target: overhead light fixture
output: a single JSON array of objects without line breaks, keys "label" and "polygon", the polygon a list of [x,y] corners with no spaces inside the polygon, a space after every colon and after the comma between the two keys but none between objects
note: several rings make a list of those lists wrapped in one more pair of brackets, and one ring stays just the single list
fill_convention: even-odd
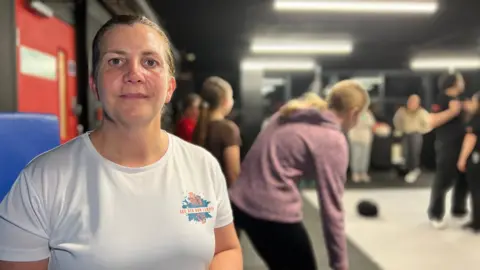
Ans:
[{"label": "overhead light fixture", "polygon": [[304,59],[299,60],[285,59],[286,60],[280,59],[247,59],[242,61],[241,68],[247,70],[260,70],[283,71],[298,71],[313,70],[316,65],[315,61],[311,60],[302,60]]},{"label": "overhead light fixture", "polygon": [[326,0],[320,1],[308,1],[286,0],[277,0],[274,4],[274,9],[281,11],[301,11],[316,12],[320,11],[329,12],[360,13],[412,13],[431,14],[436,12],[438,8],[438,4],[437,1],[422,2],[409,0],[410,1],[339,1]]},{"label": "overhead light fixture", "polygon": [[252,42],[251,49],[252,53],[263,54],[343,54],[350,54],[353,50],[353,45],[351,41],[333,41],[335,40],[327,41],[305,41],[283,40],[273,40],[269,41],[265,40],[257,40]]},{"label": "overhead light fixture", "polygon": [[476,56],[451,57],[437,57],[419,58],[413,59],[410,63],[410,68],[414,70],[453,70],[462,69],[466,70],[475,69],[480,69],[480,58],[477,54]]},{"label": "overhead light fixture", "polygon": [[263,84],[266,85],[277,86],[281,86],[285,84],[285,79],[281,78],[264,78],[263,80]]}]

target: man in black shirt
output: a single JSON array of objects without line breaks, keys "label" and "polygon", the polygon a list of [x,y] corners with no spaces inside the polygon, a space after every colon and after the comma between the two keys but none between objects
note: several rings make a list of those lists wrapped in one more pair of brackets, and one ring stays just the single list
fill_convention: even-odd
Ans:
[{"label": "man in black shirt", "polygon": [[436,128],[435,152],[436,150],[436,173],[431,192],[430,205],[428,211],[429,217],[433,226],[439,229],[444,228],[445,224],[443,219],[445,212],[445,196],[449,189],[454,185],[452,204],[452,216],[456,218],[463,218],[467,215],[466,206],[466,200],[468,188],[464,173],[459,172],[456,165],[459,157],[465,132],[462,116],[462,104],[458,97],[464,90],[464,78],[459,74],[446,74],[440,78],[439,85],[441,92],[432,108],[432,112],[430,115],[430,122],[431,128]]}]

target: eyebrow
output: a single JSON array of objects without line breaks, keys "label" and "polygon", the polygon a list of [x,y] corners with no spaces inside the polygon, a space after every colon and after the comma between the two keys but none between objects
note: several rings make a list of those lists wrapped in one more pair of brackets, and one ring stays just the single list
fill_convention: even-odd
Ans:
[{"label": "eyebrow", "polygon": [[[125,51],[121,50],[110,50],[108,51],[107,51],[102,55],[111,54],[125,55],[129,54]],[[161,54],[156,53],[158,52],[150,51],[149,51],[142,52],[142,55],[145,56],[156,56],[161,57]]]}]

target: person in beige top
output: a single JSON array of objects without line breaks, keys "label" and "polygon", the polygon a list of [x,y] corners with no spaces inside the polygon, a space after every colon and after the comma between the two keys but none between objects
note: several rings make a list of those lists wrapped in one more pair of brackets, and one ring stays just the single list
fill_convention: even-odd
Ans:
[{"label": "person in beige top", "polygon": [[373,139],[373,127],[376,121],[371,111],[366,109],[360,116],[356,125],[348,132],[348,137],[350,144],[350,167],[352,174],[352,181],[357,182],[370,182],[370,177],[368,171],[370,164],[370,159],[371,147]]},{"label": "person in beige top", "polygon": [[411,95],[408,99],[406,106],[398,108],[393,120],[395,129],[403,134],[403,155],[405,162],[405,167],[408,172],[404,179],[408,183],[412,183],[416,181],[421,174],[420,163],[421,152],[423,143],[423,134],[424,134],[430,131],[428,120],[429,115],[427,111],[421,107],[421,98],[417,95]]}]

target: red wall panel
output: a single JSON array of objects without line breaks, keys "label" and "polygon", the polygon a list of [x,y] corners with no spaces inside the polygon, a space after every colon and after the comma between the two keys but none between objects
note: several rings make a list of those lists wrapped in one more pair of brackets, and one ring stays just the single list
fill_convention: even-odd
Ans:
[{"label": "red wall panel", "polygon": [[75,31],[72,26],[54,17],[50,18],[41,17],[27,7],[27,0],[16,0],[16,19],[18,39],[17,48],[17,61],[18,99],[18,111],[23,112],[33,112],[54,114],[60,117],[59,72],[59,66],[57,62],[57,74],[56,79],[47,79],[40,77],[21,73],[21,65],[22,61],[20,53],[20,46],[24,46],[52,56],[56,58],[61,51],[65,54],[65,67],[67,67],[67,75],[65,83],[67,95],[64,100],[66,103],[66,113],[64,119],[58,119],[64,123],[66,127],[62,138],[62,142],[69,140],[77,135],[77,119],[73,112],[72,105],[77,94],[76,78],[74,74],[68,74],[68,61],[75,61]]}]

